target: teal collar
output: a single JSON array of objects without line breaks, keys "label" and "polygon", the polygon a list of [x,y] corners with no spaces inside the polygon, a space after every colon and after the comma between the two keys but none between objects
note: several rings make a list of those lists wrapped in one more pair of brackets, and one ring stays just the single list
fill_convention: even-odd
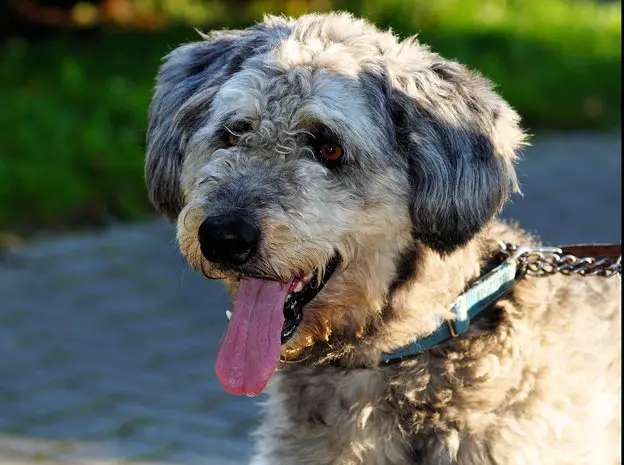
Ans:
[{"label": "teal collar", "polygon": [[437,329],[430,335],[416,340],[406,346],[387,353],[382,354],[381,360],[382,364],[393,364],[423,352],[445,341],[464,333],[469,329],[471,321],[485,309],[510,291],[519,275],[517,263],[515,257],[511,257],[480,278],[465,292],[458,297],[451,309],[456,318],[452,320],[443,320],[436,318]]}]

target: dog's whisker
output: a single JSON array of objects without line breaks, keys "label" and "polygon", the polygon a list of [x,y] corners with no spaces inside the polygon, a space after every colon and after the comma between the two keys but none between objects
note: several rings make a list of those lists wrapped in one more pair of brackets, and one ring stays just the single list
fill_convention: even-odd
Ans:
[{"label": "dog's whisker", "polygon": [[182,224],[183,224],[186,231],[190,233],[192,230],[192,229],[188,227],[186,222],[189,214],[191,210],[186,210],[188,211],[184,212],[182,220]]},{"label": "dog's whisker", "polygon": [[290,359],[282,358],[281,362],[285,365],[290,364],[299,364],[304,362],[312,358],[313,354],[310,354],[305,357],[301,359]]}]

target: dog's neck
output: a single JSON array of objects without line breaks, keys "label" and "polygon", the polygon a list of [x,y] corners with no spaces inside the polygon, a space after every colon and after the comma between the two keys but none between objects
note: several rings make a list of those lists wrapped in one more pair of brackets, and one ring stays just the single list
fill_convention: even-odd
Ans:
[{"label": "dog's neck", "polygon": [[[413,250],[406,255],[402,268],[388,285],[388,291],[381,308],[367,309],[369,317],[364,331],[347,328],[341,331],[332,331],[328,341],[318,342],[303,351],[295,358],[303,364],[318,366],[326,364],[334,364],[346,367],[364,367],[377,366],[382,352],[389,352],[431,334],[435,331],[440,320],[453,318],[451,308],[457,298],[481,273],[483,268],[487,267],[487,258],[493,255],[497,247],[496,241],[482,234],[452,253],[442,255],[416,242]],[[434,306],[423,302],[435,302]],[[466,263],[472,264],[467,268]]]},{"label": "dog's neck", "polygon": [[[380,328],[377,338],[379,349],[385,353],[408,344],[416,339],[426,337],[436,330],[440,320],[453,319],[452,306],[456,299],[481,272],[482,267],[483,241],[475,239],[465,246],[447,255],[442,255],[424,247],[418,258],[413,275],[388,295],[387,300],[391,315]],[[467,268],[466,263],[472,265]]]}]

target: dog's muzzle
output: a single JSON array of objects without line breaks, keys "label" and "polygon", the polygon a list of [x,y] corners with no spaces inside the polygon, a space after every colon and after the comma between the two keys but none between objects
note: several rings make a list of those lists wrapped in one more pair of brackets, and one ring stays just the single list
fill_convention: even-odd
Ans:
[{"label": "dog's muzzle", "polygon": [[304,316],[304,307],[319,294],[338,267],[342,259],[337,252],[324,267],[304,274],[303,270],[292,269],[287,283],[273,277],[258,275],[258,262],[261,258],[259,251],[262,232],[252,221],[237,213],[207,216],[198,228],[198,238],[202,254],[207,260],[239,279],[228,326],[222,339],[215,367],[220,382],[229,392],[237,394],[256,395],[262,391],[279,363],[281,347],[293,336]]}]

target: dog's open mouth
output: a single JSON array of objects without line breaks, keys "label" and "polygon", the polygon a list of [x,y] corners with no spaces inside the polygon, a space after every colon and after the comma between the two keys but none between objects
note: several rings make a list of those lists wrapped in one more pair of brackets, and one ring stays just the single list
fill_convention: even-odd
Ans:
[{"label": "dog's open mouth", "polygon": [[334,273],[340,262],[340,257],[336,254],[319,278],[318,272],[303,277],[301,273],[294,273],[289,282],[285,283],[259,278],[241,278],[235,297],[229,323],[221,342],[215,365],[215,369],[220,382],[227,391],[234,394],[257,395],[264,389],[279,363],[281,345],[290,339],[302,320],[304,306],[314,299]]},{"label": "dog's open mouth", "polygon": [[311,274],[302,278],[295,276],[289,288],[283,308],[283,312],[285,320],[281,334],[281,343],[284,344],[290,339],[299,325],[303,316],[303,307],[313,299],[323,288],[326,282],[330,279],[337,267],[340,261],[339,256],[335,255],[333,259],[329,262],[321,279],[318,279],[318,273]]}]

